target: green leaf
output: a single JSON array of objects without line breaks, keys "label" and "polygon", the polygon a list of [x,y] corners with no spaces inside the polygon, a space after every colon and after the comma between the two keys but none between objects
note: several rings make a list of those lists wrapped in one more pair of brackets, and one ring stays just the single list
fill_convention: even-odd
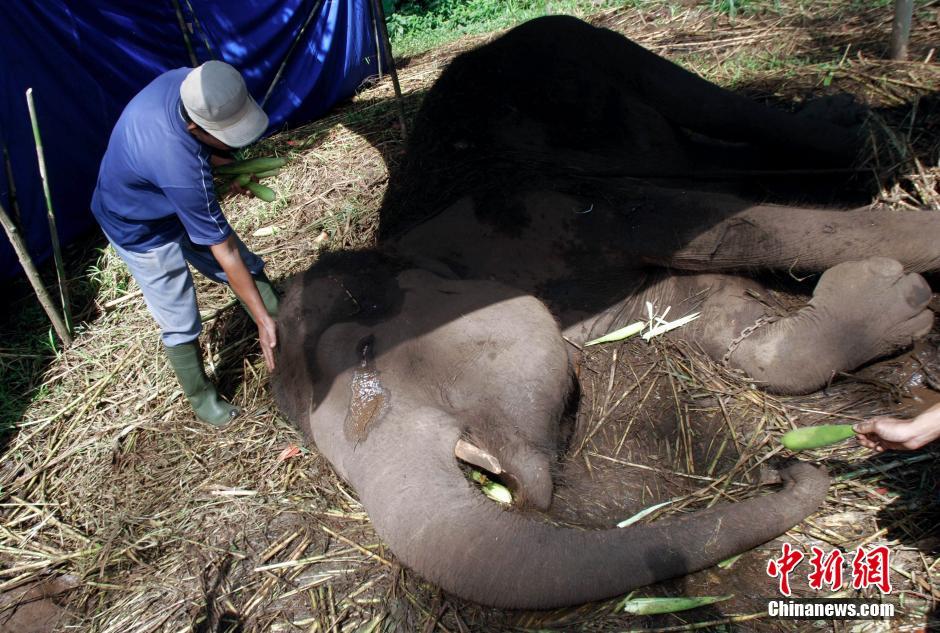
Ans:
[{"label": "green leaf", "polygon": [[625,600],[622,604],[623,611],[636,615],[649,615],[678,612],[710,605],[731,599],[734,595],[724,596],[688,597],[664,597],[632,598]]},{"label": "green leaf", "polygon": [[743,556],[743,553],[731,557],[725,560],[718,563],[717,566],[722,569],[727,569],[729,568]]}]

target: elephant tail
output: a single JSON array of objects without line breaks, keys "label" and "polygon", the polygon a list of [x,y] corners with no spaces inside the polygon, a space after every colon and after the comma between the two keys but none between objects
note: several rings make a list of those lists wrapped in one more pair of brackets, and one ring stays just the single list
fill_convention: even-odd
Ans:
[{"label": "elephant tail", "polygon": [[380,536],[404,564],[449,592],[478,603],[505,608],[534,609],[556,608],[614,597],[639,587],[702,569],[775,538],[816,510],[824,500],[830,480],[823,469],[800,462],[781,472],[784,483],[779,492],[682,516],[621,529],[583,530],[556,526],[527,514],[498,506],[472,487],[460,470],[453,451],[460,432],[453,420],[440,411],[424,409],[414,412],[407,425],[384,424],[355,450],[355,467],[347,472]]}]

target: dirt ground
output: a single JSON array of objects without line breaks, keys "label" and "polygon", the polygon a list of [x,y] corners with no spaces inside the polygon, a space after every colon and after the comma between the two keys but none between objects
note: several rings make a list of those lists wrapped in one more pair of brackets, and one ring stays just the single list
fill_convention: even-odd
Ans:
[{"label": "dirt ground", "polygon": [[[76,344],[45,367],[42,391],[23,415],[20,431],[3,447],[0,484],[0,632],[62,630],[116,633],[250,631],[390,632],[589,631],[925,631],[936,625],[940,585],[940,472],[937,450],[876,456],[850,442],[812,453],[835,477],[825,507],[783,537],[720,567],[639,591],[636,595],[734,595],[730,600],[696,610],[657,616],[624,615],[617,600],[549,613],[518,613],[482,608],[445,594],[399,566],[375,534],[354,493],[274,408],[251,323],[225,290],[200,279],[197,285],[205,323],[203,341],[215,379],[246,414],[221,434],[194,420],[160,352],[157,332],[126,270],[112,253],[98,265],[107,278]],[[663,340],[591,348],[580,371],[581,402],[568,460],[562,470],[552,520],[584,526],[608,526],[654,504],[671,500],[644,521],[754,494],[766,471],[787,456],[776,439],[794,425],[850,421],[888,412],[912,415],[940,399],[939,329],[911,352],[835,379],[825,391],[802,397],[772,397],[707,360],[699,351]],[[940,208],[940,68],[933,48],[940,42],[938,2],[919,2],[909,63],[884,62],[890,24],[890,9],[847,0],[818,3],[779,0],[780,10],[730,19],[703,6],[652,3],[642,10],[613,9],[591,18],[719,83],[789,108],[820,94],[849,91],[873,107],[898,141],[899,177],[883,183],[875,200],[898,209]],[[268,261],[268,274],[278,282],[307,267],[322,251],[371,244],[389,169],[401,160],[403,145],[396,105],[386,78],[322,120],[262,142],[258,154],[288,154],[292,163],[272,184],[280,196],[271,206],[249,199],[228,199],[225,211],[247,243]],[[802,550],[888,546],[897,619],[887,622],[786,621],[767,618],[766,600],[779,594],[765,567],[784,542]],[[405,61],[400,68],[406,116],[411,116],[447,60],[486,38],[472,38]],[[569,488],[570,473],[589,470],[598,486]],[[795,595],[826,597],[808,587],[804,576],[793,575]],[[844,595],[883,600],[876,588]],[[58,624],[37,629],[44,617]]]}]

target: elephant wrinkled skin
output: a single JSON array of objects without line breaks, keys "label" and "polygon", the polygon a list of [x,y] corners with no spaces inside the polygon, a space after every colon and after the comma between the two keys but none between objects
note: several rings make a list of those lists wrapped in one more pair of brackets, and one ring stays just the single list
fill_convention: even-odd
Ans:
[{"label": "elephant wrinkled skin", "polygon": [[[403,563],[450,592],[481,603],[513,608],[547,608],[613,597],[633,588],[694,571],[766,542],[802,520],[822,503],[829,483],[824,470],[801,462],[781,471],[784,486],[773,494],[628,529],[577,530],[549,524],[530,512],[502,509],[468,484],[455,455],[499,475],[512,489],[519,508],[545,511],[552,502],[554,473],[569,430],[565,414],[577,389],[573,351],[589,339],[645,316],[644,302],[673,306],[672,318],[698,309],[704,316],[675,333],[777,392],[798,393],[819,389],[835,374],[907,346],[931,328],[930,289],[918,272],[937,270],[940,259],[940,223],[936,214],[800,208],[747,202],[726,176],[747,169],[847,165],[864,149],[859,129],[772,110],[714,86],[614,34],[568,17],[538,19],[454,60],[425,98],[400,169],[393,174],[382,210],[380,243],[376,251],[328,254],[292,282],[281,308],[275,390],[279,405],[358,493],[377,531]],[[770,315],[758,296],[764,287],[740,273],[775,270],[821,274],[809,304],[787,316]]]}]

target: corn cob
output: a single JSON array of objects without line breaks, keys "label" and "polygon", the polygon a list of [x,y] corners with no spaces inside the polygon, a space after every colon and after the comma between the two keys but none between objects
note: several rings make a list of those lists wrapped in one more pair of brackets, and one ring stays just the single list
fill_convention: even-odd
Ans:
[{"label": "corn cob", "polygon": [[214,172],[218,175],[233,174],[246,174],[259,173],[281,168],[287,163],[287,159],[282,157],[261,157],[241,161],[237,161],[216,167]]},{"label": "corn cob", "polygon": [[856,435],[851,424],[840,424],[838,425],[823,425],[811,427],[806,427],[789,431],[782,436],[781,443],[787,448],[793,451],[812,449],[832,444],[851,438]]}]

